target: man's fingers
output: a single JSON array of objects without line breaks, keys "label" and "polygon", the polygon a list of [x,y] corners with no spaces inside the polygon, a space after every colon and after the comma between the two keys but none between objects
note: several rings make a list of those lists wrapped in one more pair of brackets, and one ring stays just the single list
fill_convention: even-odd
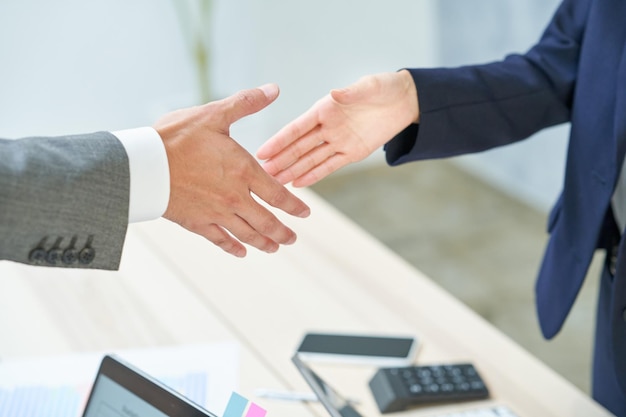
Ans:
[{"label": "man's fingers", "polygon": [[193,231],[201,235],[222,249],[226,252],[238,257],[244,257],[247,252],[245,248],[238,240],[234,238],[221,227],[215,224],[210,224],[200,230]]},{"label": "man's fingers", "polygon": [[251,191],[257,196],[271,206],[281,210],[288,214],[302,218],[308,217],[311,213],[311,209],[304,202],[294,195],[276,180],[272,177],[270,182],[256,185]]},{"label": "man's fingers", "polygon": [[265,84],[259,87],[258,87],[265,95],[270,102],[274,101],[278,96],[280,92],[278,85],[277,85],[273,83],[268,83],[270,84]]},{"label": "man's fingers", "polygon": [[284,186],[279,183],[276,179],[269,175],[259,166],[260,172],[254,176],[255,180],[250,186],[250,191],[262,200],[273,207],[277,208],[291,215],[303,218],[309,216],[310,212],[310,208],[301,200],[293,194]]},{"label": "man's fingers", "polygon": [[295,233],[283,226],[286,230],[278,232],[280,223],[277,219],[265,220],[260,220],[264,217],[259,217],[258,212],[250,216],[243,216],[240,214],[231,221],[229,226],[229,230],[237,239],[262,251],[269,253],[276,252],[279,248],[279,244],[289,244],[295,242]]},{"label": "man's fingers", "polygon": [[[197,224],[193,226],[185,226],[191,231],[204,237],[225,251],[238,257],[244,257],[246,253],[244,243],[268,253],[276,252],[281,244],[289,245],[295,242],[297,237],[294,231],[287,227],[271,212],[256,201],[252,196],[248,194],[245,202],[238,204],[235,210],[222,216],[211,216],[216,218],[222,218],[216,223]],[[280,188],[285,190],[286,195],[282,196],[278,193],[266,198],[268,203],[273,203],[302,217],[307,216],[311,209],[268,176]]]},{"label": "man's fingers", "polygon": [[273,102],[279,96],[279,87],[275,84],[267,84],[258,88],[242,90],[229,97],[222,100],[222,104],[225,108],[223,113],[229,126],[233,123],[242,118],[257,112],[261,110]]},{"label": "man's fingers", "polygon": [[251,197],[252,203],[247,205],[240,211],[236,213],[233,219],[229,219],[228,230],[238,239],[243,242],[269,253],[277,251],[280,244],[288,245],[294,243],[297,237],[293,231],[282,223],[269,211],[264,207],[255,201]]},{"label": "man's fingers", "polygon": [[290,244],[295,242],[296,236],[294,232],[285,226],[269,212],[255,202],[251,203],[257,208],[246,207],[246,213],[231,214],[226,221],[219,224],[211,224],[195,231],[228,253],[238,257],[244,257],[246,253],[244,243],[268,253],[276,252],[279,248],[279,244]]}]

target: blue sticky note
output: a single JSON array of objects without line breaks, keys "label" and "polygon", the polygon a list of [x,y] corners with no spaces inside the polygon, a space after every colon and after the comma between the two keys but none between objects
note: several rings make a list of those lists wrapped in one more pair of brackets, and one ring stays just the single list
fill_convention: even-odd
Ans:
[{"label": "blue sticky note", "polygon": [[235,392],[232,392],[231,396],[224,412],[223,417],[241,417],[245,410],[248,403],[247,399]]}]

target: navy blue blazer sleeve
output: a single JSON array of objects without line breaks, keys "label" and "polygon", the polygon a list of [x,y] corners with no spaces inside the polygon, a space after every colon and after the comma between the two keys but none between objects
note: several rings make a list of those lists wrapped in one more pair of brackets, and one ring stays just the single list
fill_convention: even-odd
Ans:
[{"label": "navy blue blazer sleeve", "polygon": [[581,44],[589,7],[590,0],[566,0],[561,4],[539,42],[524,55],[511,55],[499,62],[455,68],[409,69],[417,87],[420,110],[420,125],[411,125],[385,145],[387,162],[392,166],[416,160],[440,158],[481,151],[521,140],[544,128],[569,121],[573,94],[575,88]]}]

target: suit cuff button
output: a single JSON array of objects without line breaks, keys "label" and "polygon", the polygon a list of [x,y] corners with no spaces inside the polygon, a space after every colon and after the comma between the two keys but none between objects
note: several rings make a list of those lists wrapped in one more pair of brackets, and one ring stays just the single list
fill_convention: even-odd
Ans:
[{"label": "suit cuff button", "polygon": [[47,255],[47,251],[44,249],[39,247],[34,249],[29,253],[29,259],[32,263],[39,264],[40,264],[46,261]]},{"label": "suit cuff button", "polygon": [[68,249],[67,249],[63,252],[62,259],[63,263],[67,265],[69,265],[73,264],[78,261],[78,251],[72,248]]},{"label": "suit cuff button", "polygon": [[94,260],[95,256],[95,251],[93,248],[89,247],[84,247],[79,253],[78,259],[81,264],[89,264]]},{"label": "suit cuff button", "polygon": [[61,260],[62,255],[63,251],[61,249],[57,248],[52,248],[47,252],[46,259],[47,263],[52,264],[57,264],[57,262]]}]

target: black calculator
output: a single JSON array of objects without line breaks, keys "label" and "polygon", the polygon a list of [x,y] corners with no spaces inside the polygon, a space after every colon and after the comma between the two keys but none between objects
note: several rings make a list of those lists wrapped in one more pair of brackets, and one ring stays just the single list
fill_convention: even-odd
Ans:
[{"label": "black calculator", "polygon": [[384,368],[378,370],[369,382],[369,386],[379,409],[381,413],[386,413],[404,410],[409,407],[421,404],[475,400],[489,398],[489,392],[484,382],[473,365],[469,363]]}]

